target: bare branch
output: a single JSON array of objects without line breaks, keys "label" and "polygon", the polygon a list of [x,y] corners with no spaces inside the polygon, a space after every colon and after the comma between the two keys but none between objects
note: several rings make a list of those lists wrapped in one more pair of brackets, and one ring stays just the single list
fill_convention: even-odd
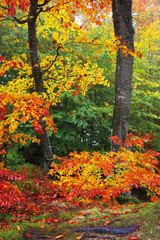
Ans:
[{"label": "bare branch", "polygon": [[0,8],[7,10],[8,8],[1,5],[0,4]]},{"label": "bare branch", "polygon": [[14,20],[18,22],[19,24],[23,24],[28,22],[28,18],[24,20],[16,19],[18,18],[14,17]]},{"label": "bare branch", "polygon": [[57,52],[57,53],[54,60],[53,60],[51,64],[47,69],[43,71],[43,74],[49,70],[53,65],[55,61],[56,61],[58,56],[59,56],[59,53],[60,45],[58,45]]}]

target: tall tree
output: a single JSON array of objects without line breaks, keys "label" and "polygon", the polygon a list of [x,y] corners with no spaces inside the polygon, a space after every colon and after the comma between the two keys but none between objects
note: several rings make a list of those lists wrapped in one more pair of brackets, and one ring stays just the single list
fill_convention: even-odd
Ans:
[{"label": "tall tree", "polygon": [[[43,8],[38,7],[38,0],[32,0],[31,2],[30,0],[30,5],[28,23],[28,32],[29,42],[30,54],[32,69],[32,73],[34,78],[35,86],[36,91],[40,94],[44,92],[43,79],[43,77],[41,67],[39,62],[38,49],[38,43],[36,25],[36,21],[37,17]],[[46,122],[42,120],[42,118],[41,117],[39,121],[42,126],[42,127],[44,133],[40,135],[39,135],[41,146],[41,148],[44,160],[44,169],[46,172],[49,168],[50,164],[54,161],[52,149],[50,141],[48,134],[46,130]],[[48,1],[43,3],[45,4],[44,5],[48,3]]]},{"label": "tall tree", "polygon": [[[133,61],[133,56],[129,54],[124,54],[122,50],[126,47],[132,50],[134,49],[134,30],[132,24],[132,0],[112,0],[112,11],[113,15],[114,31],[119,43],[119,48],[117,52],[116,68],[115,81],[115,98],[113,118],[112,127],[112,136],[117,135],[122,142],[123,143],[125,141],[129,126],[130,109],[131,101],[132,83]],[[119,150],[120,146],[113,143],[112,146],[112,150],[117,151]]]},{"label": "tall tree", "polygon": [[[73,15],[77,12],[75,10],[80,8],[84,11],[87,10],[86,4],[91,4],[93,11],[100,8],[101,1],[99,1],[99,7],[91,1],[75,1],[47,0],[42,1],[36,0],[28,0],[16,2],[12,0],[2,1],[0,8],[0,18],[6,20],[17,21],[18,24],[27,24],[29,44],[31,65],[32,69],[31,73],[29,64],[26,71],[22,73],[25,62],[18,64],[13,61],[8,60],[0,56],[0,61],[5,65],[7,61],[7,70],[11,64],[11,66],[19,66],[18,77],[10,84],[5,87],[6,91],[10,89],[12,93],[16,93],[16,88],[12,85],[16,85],[18,92],[23,93],[21,92],[29,93],[35,91],[40,97],[45,99],[48,97],[50,102],[56,104],[57,97],[62,92],[69,89],[72,91],[74,88],[74,96],[78,94],[80,90],[84,93],[87,89],[87,87],[91,82],[95,84],[96,82],[100,83],[104,81],[101,70],[97,69],[97,64],[91,65],[90,61],[85,61],[77,58],[77,62],[73,64],[68,56],[66,59],[61,56],[57,59],[60,54],[59,51],[63,52],[71,41],[72,44],[71,32],[67,37],[67,29],[71,28],[72,32],[75,29],[82,32],[81,27],[75,24]],[[40,24],[41,20],[39,17],[41,13],[45,13],[45,17],[43,18],[42,25],[44,22],[52,27],[52,35],[53,39],[51,38],[53,46],[52,47],[56,52],[55,56],[51,55],[44,59],[40,63],[38,53],[38,40],[40,37],[40,30],[47,39],[48,37],[48,32],[42,27],[37,31],[38,23]],[[45,170],[47,170],[50,164],[53,160],[53,154],[49,138],[46,129],[48,127],[43,119],[47,117],[45,111],[39,116],[35,116],[35,118],[41,126],[42,131],[38,131],[44,160]],[[74,42],[78,44],[80,42],[85,44],[89,39],[78,36]],[[89,14],[95,15],[94,19],[92,15],[92,21],[96,20],[97,11],[93,14],[92,14],[89,8]],[[58,32],[54,32],[54,27],[57,27]],[[59,33],[60,29],[63,31],[63,36]],[[5,71],[2,68],[2,77]],[[17,109],[13,107],[13,113]],[[32,89],[29,89],[30,84],[32,85]],[[17,120],[16,126],[20,125]],[[19,17],[23,11],[23,16]],[[26,117],[24,122],[28,121]],[[25,54],[22,55],[25,59]],[[27,83],[28,81],[28,86],[26,89]],[[23,77],[27,74],[26,78]],[[24,114],[28,114],[29,111]],[[17,126],[16,128],[13,130],[17,130]],[[48,16],[50,12],[50,17]],[[106,4],[108,4],[107,0]],[[99,24],[98,20],[97,24]]]}]

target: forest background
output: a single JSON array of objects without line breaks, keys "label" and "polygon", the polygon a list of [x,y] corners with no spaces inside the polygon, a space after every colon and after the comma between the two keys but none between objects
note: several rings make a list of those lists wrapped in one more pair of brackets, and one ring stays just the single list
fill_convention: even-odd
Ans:
[{"label": "forest background", "polygon": [[[0,3],[0,46],[1,50],[0,61],[0,183],[0,237],[4,238],[15,234],[15,238],[22,237],[21,226],[13,226],[8,224],[26,221],[37,222],[31,218],[35,215],[42,215],[47,209],[52,215],[53,209],[48,207],[54,199],[70,202],[79,207],[89,204],[100,205],[117,205],[125,201],[126,193],[140,193],[142,201],[159,201],[160,191],[159,159],[160,143],[160,123],[159,119],[160,93],[159,69],[160,65],[159,19],[160,7],[159,0],[134,0],[132,8],[132,18],[134,30],[134,49],[130,48],[130,44],[115,34],[113,25],[111,1],[66,1],[8,0]],[[113,120],[114,116],[113,112],[116,106],[115,95],[115,76],[118,52],[127,60],[134,57],[130,120],[128,118],[129,127],[126,138],[122,140],[121,136],[113,136],[114,128]],[[43,173],[42,168],[48,171],[48,166],[51,179]],[[113,151],[114,144],[118,147],[118,151]],[[49,223],[59,221],[50,218]],[[112,1],[116,3],[120,4],[124,1]],[[124,117],[129,118],[124,112]],[[55,231],[55,225],[51,231]]]},{"label": "forest background", "polygon": [[[100,13],[96,21],[93,17],[93,23],[87,20],[87,16],[82,14],[79,7],[79,13],[73,11],[70,19],[64,9],[69,7],[64,5],[61,10],[50,19],[49,12],[46,12],[39,16],[37,28],[39,45],[38,48],[42,69],[44,69],[44,84],[50,101],[52,101],[50,109],[50,114],[54,119],[54,125],[57,129],[57,133],[53,134],[49,131],[53,153],[59,156],[65,156],[74,151],[80,152],[85,151],[99,151],[103,153],[110,150],[110,140],[114,101],[115,70],[116,62],[117,40],[114,36],[113,26],[110,5],[104,11],[102,5],[100,9]],[[134,61],[133,84],[130,121],[129,132],[135,135],[146,134],[153,136],[151,144],[154,150],[160,151],[159,126],[159,29],[159,6],[157,1],[133,1],[133,23],[135,31],[135,48],[138,53],[139,50],[139,57],[135,57]],[[11,21],[1,21],[1,89],[1,93],[7,91],[21,93],[34,91],[34,86],[30,64],[28,40],[28,35],[26,25],[21,25],[11,19]],[[7,165],[23,164],[25,161],[43,166],[43,160],[39,145],[28,139],[17,143],[13,140],[9,140],[5,137],[6,141],[4,149],[7,153]],[[38,130],[33,129],[32,125],[24,116],[19,124],[13,112],[7,123],[10,131],[13,135],[18,129],[18,133],[28,134],[34,139]],[[38,110],[30,114],[34,118]],[[15,16],[13,12],[7,15],[11,15]],[[0,137],[4,138],[2,132]],[[73,20],[78,18],[77,22]],[[23,105],[20,110],[23,111]]]}]

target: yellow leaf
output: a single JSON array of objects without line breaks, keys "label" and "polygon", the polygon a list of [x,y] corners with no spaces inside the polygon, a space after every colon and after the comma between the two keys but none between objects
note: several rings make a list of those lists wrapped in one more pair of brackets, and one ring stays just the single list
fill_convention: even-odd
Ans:
[{"label": "yellow leaf", "polygon": [[21,230],[20,226],[16,226],[19,231]]}]

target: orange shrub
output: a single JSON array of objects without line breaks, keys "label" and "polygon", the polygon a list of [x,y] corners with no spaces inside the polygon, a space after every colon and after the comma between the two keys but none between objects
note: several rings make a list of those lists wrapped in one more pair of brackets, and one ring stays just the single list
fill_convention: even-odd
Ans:
[{"label": "orange shrub", "polygon": [[[106,152],[105,154],[101,154],[98,152],[88,153],[90,152],[82,152],[79,154],[76,152],[70,153],[68,157],[60,158],[61,164],[52,164],[52,168],[48,173],[58,178],[52,183],[59,193],[63,197],[68,201],[72,201],[76,204],[83,203],[109,202],[117,197],[121,194],[131,190],[133,186],[137,188],[143,187],[156,196],[160,196],[160,175],[156,174],[160,172],[156,156],[160,156],[157,152],[151,151],[143,152],[126,150],[124,147],[121,152]],[[137,145],[142,146],[142,142],[138,137]],[[136,145],[133,141],[132,144]]]}]

